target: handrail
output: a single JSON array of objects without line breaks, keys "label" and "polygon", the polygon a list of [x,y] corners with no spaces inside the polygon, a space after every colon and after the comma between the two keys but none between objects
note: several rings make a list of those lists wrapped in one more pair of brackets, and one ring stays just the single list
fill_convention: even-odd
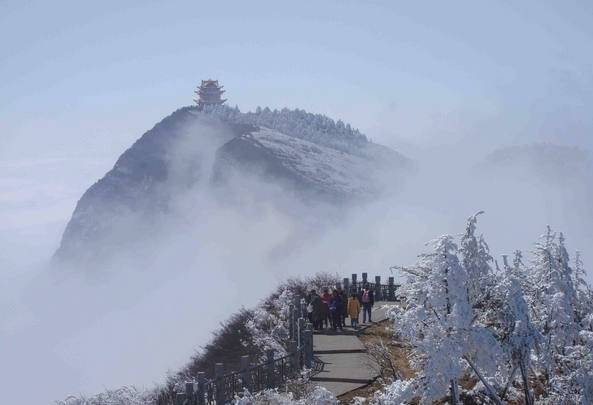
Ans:
[{"label": "handrail", "polygon": [[[185,392],[175,394],[175,405],[207,405],[214,404],[218,405],[230,403],[236,395],[241,395],[245,389],[253,393],[266,389],[280,387],[292,378],[297,377],[302,369],[313,369],[316,364],[313,355],[313,334],[312,327],[307,318],[305,297],[296,297],[294,303],[289,306],[288,328],[289,332],[288,340],[284,342],[288,353],[282,357],[274,358],[274,350],[266,350],[266,360],[254,365],[249,363],[249,356],[241,356],[241,368],[237,371],[224,373],[224,365],[220,363],[215,364],[215,376],[209,379],[205,378],[205,373],[198,371],[197,380],[185,382]],[[352,278],[343,278],[343,282],[336,285],[348,293],[361,291],[362,287],[366,284],[374,291],[376,301],[397,301],[396,291],[399,285],[395,284],[393,277],[389,277],[389,284],[382,284],[380,277],[376,275],[374,283],[368,280],[367,273],[362,273],[362,280],[357,280],[357,274],[352,274]]]}]

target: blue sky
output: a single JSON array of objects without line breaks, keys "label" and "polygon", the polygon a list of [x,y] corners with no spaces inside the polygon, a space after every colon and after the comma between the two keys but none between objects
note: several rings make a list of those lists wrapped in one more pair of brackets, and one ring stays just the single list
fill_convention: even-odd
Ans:
[{"label": "blue sky", "polygon": [[584,133],[592,127],[586,109],[592,98],[592,68],[593,8],[591,2],[563,1],[484,2],[304,1],[294,2],[100,1],[0,1],[0,135],[3,139],[0,158],[70,154],[114,157],[167,113],[192,102],[192,90],[201,78],[218,78],[226,85],[229,102],[247,110],[259,105],[298,107],[340,118],[363,130],[372,138],[397,147],[402,142],[442,141],[476,133],[503,132],[512,139],[535,135],[562,138],[559,132]]},{"label": "blue sky", "polygon": [[118,156],[149,128],[177,108],[192,103],[194,88],[202,78],[217,78],[226,86],[229,103],[248,111],[259,105],[275,108],[297,107],[345,120],[376,140],[418,158],[427,147],[444,144],[454,149],[472,139],[485,141],[484,153],[496,146],[539,140],[590,145],[593,117],[590,113],[593,100],[593,3],[586,1],[411,2],[395,1],[235,1],[105,1],[97,2],[0,0],[0,227],[9,241],[19,231],[27,244],[35,226],[53,229],[47,251],[52,251],[77,200],[84,190],[111,168]]}]

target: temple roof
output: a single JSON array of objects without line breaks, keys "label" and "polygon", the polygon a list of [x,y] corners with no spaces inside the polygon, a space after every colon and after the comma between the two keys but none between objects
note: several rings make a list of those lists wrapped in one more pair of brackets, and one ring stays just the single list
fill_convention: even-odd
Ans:
[{"label": "temple roof", "polygon": [[227,100],[221,98],[222,94],[224,93],[223,86],[219,85],[218,80],[207,79],[209,80],[202,80],[200,86],[194,91],[198,96],[198,100],[193,100],[201,107],[208,104],[222,104]]}]

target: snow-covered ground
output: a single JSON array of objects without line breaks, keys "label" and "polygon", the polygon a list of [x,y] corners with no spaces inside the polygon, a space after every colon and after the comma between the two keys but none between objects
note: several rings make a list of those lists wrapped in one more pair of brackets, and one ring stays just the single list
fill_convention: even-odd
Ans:
[{"label": "snow-covered ground", "polygon": [[370,163],[369,159],[365,158],[284,134],[268,128],[263,128],[243,137],[254,140],[255,145],[265,148],[278,159],[281,164],[289,168],[308,182],[316,184],[320,189],[351,195],[369,196],[378,192],[377,185],[372,183],[373,175],[376,168]]}]

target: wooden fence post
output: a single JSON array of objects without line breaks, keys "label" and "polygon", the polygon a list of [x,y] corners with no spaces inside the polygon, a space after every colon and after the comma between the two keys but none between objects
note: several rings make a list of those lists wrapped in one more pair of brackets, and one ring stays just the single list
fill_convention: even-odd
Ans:
[{"label": "wooden fence post", "polygon": [[251,392],[251,385],[249,367],[250,369],[250,360],[248,355],[243,355],[242,357],[241,355],[240,366],[240,372],[242,384],[242,387],[246,389]]},{"label": "wooden fence post", "polygon": [[271,349],[266,351],[266,369],[267,379],[266,377],[267,383],[267,388],[274,388],[274,350]]},{"label": "wooden fence post", "polygon": [[296,373],[299,368],[299,362],[297,342],[293,340],[292,340],[288,342],[288,352],[290,356],[290,361],[291,371],[292,373]]},{"label": "wooden fence post", "polygon": [[297,341],[299,348],[302,348],[303,346],[303,335],[305,327],[305,319],[301,317],[298,320],[298,326],[297,337],[298,337]]},{"label": "wooden fence post", "polygon": [[294,305],[290,303],[289,308],[289,338],[290,340],[294,340],[295,336],[295,320],[294,315],[295,317],[294,310]]},{"label": "wooden fence post", "polygon": [[306,303],[304,298],[301,298],[300,303],[300,317],[306,318],[307,317],[306,304]]},{"label": "wooden fence post", "polygon": [[365,272],[363,272],[362,275],[362,284],[363,286],[368,283],[367,277],[368,279],[368,274]]},{"label": "wooden fence post", "polygon": [[381,281],[381,277],[379,276],[375,276],[375,301],[379,301],[382,300]]},{"label": "wooden fence post", "polygon": [[216,363],[215,366],[215,400],[217,405],[221,405],[225,403],[225,397],[223,376],[224,376],[224,363]]},{"label": "wooden fence post", "polygon": [[185,394],[186,396],[185,405],[194,405],[195,403],[194,387],[194,383],[192,382],[186,382],[185,385]]},{"label": "wooden fence post", "polygon": [[313,337],[312,330],[308,329],[304,331],[304,338],[305,344],[303,350],[304,351],[305,367],[310,368],[308,369],[312,368],[313,360]]},{"label": "wooden fence post", "polygon": [[295,305],[294,305],[292,318],[293,322],[293,331],[294,335],[293,339],[297,340],[298,326],[298,317],[299,319],[298,313],[299,303],[295,301]]},{"label": "wooden fence post", "polygon": [[389,296],[389,301],[395,301],[395,294],[394,277],[390,276],[388,280]]},{"label": "wooden fence post", "polygon": [[348,278],[346,277],[344,278],[343,279],[343,284],[344,290],[348,295],[349,296],[351,292],[350,289],[350,282]]},{"label": "wooden fence post", "polygon": [[206,377],[204,372],[198,372],[197,375],[197,405],[204,405],[205,403],[205,389]]}]

